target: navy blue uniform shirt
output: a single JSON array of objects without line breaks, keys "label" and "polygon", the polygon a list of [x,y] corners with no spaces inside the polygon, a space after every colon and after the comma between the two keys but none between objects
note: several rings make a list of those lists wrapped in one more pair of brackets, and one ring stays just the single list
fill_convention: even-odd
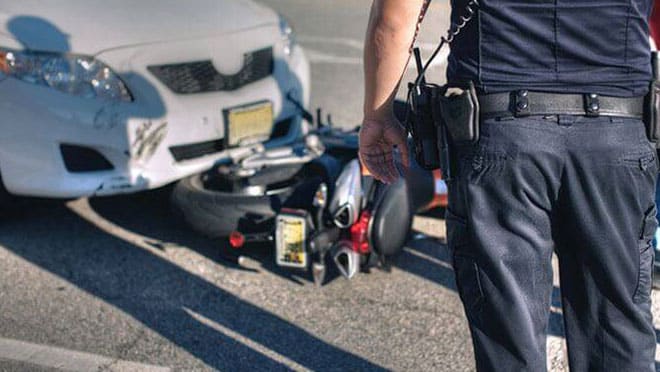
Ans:
[{"label": "navy blue uniform shirt", "polygon": [[[451,45],[447,75],[449,83],[472,80],[481,92],[486,93],[524,89],[553,92],[586,93],[625,97],[642,95],[647,92],[651,74],[648,20],[653,5],[653,0],[481,0],[477,15]],[[452,0],[452,20],[456,23],[459,16],[465,14],[466,0]]]}]

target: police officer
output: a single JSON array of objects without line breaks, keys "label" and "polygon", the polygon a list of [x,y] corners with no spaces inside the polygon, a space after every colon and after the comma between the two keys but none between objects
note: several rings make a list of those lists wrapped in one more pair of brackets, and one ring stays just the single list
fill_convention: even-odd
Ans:
[{"label": "police officer", "polygon": [[[452,42],[446,78],[451,85],[473,81],[477,89],[481,115],[479,140],[452,147],[455,174],[449,185],[449,205],[446,216],[448,245],[452,253],[457,286],[469,322],[478,371],[541,371],[546,369],[545,351],[551,305],[560,295],[553,287],[551,259],[554,250],[559,258],[562,308],[570,368],[574,371],[653,371],[656,340],[651,312],[652,236],[656,228],[654,190],[659,165],[653,144],[647,137],[643,120],[644,100],[651,78],[648,25],[653,0],[480,0],[475,17]],[[406,132],[392,114],[392,102],[406,64],[423,0],[374,0],[365,43],[365,87],[364,120],[360,135],[360,159],[375,176],[385,182],[393,182],[398,176],[392,159],[393,147],[399,148],[407,165]],[[469,0],[452,0],[452,23],[459,23]]]}]

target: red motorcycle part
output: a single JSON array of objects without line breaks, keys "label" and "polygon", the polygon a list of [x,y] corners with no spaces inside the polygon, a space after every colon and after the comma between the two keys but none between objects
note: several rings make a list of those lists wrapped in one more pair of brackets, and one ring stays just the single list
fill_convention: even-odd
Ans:
[{"label": "red motorcycle part", "polygon": [[242,248],[245,243],[245,236],[241,233],[237,231],[232,231],[229,237],[229,242],[231,247],[235,249],[239,249]]},{"label": "red motorcycle part", "polygon": [[657,46],[660,44],[660,4],[657,0],[653,2],[657,4],[653,8],[652,14],[649,20],[650,33]]},{"label": "red motorcycle part", "polygon": [[369,225],[371,218],[371,212],[366,210],[361,213],[361,214],[357,222],[350,227],[350,231],[352,246],[353,251],[365,255],[371,252],[371,248],[369,242]]}]

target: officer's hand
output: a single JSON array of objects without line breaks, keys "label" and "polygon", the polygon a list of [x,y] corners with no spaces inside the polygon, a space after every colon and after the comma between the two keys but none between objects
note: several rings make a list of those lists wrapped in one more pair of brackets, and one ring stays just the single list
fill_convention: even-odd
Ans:
[{"label": "officer's hand", "polygon": [[391,183],[397,180],[399,175],[394,163],[393,150],[395,145],[401,153],[403,163],[407,168],[409,165],[409,156],[407,144],[407,132],[403,126],[392,114],[381,119],[364,119],[359,134],[359,157],[362,163],[375,178],[385,183]]}]

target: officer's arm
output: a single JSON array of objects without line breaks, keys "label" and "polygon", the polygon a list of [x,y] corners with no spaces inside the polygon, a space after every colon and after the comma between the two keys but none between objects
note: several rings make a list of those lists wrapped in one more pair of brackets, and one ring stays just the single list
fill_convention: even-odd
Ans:
[{"label": "officer's arm", "polygon": [[370,18],[365,41],[364,54],[365,94],[364,111],[365,119],[378,120],[391,115],[393,102],[397,89],[410,55],[410,48],[423,5],[429,5],[423,0],[374,0],[371,10]]}]

